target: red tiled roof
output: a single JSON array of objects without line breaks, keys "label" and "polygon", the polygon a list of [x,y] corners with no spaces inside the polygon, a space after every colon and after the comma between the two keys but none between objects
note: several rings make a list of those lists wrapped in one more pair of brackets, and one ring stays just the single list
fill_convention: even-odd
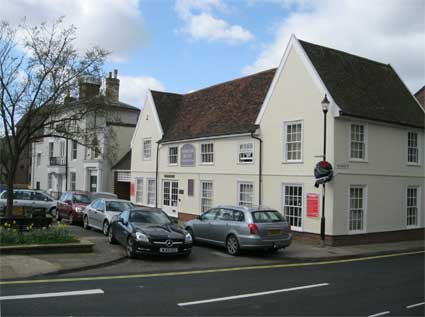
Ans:
[{"label": "red tiled roof", "polygon": [[416,92],[414,96],[415,96],[415,97],[419,102],[424,109],[425,109],[425,86],[424,86]]},{"label": "red tiled roof", "polygon": [[152,95],[155,103],[164,134],[162,141],[170,141],[203,137],[221,135],[236,134],[255,131],[255,121],[263,103],[277,69],[271,69],[241,78],[219,84],[184,95],[152,91]]}]

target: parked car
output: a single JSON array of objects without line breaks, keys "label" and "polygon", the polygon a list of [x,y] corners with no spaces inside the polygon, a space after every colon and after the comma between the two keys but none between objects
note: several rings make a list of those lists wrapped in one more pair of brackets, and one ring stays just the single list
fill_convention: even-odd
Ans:
[{"label": "parked car", "polygon": [[118,199],[118,197],[115,193],[105,192],[92,192],[91,194],[93,198],[93,199],[102,198]]},{"label": "parked car", "polygon": [[132,209],[134,208],[133,204],[129,201],[124,200],[99,198],[94,200],[84,209],[83,214],[83,225],[86,230],[92,227],[103,231],[104,235],[108,235],[110,225],[112,221],[113,217],[118,215],[125,210]]},{"label": "parked car", "polygon": [[192,247],[192,235],[178,226],[176,222],[169,218],[165,212],[157,208],[144,207],[124,211],[118,216],[114,217],[109,230],[109,242],[112,243],[118,242],[126,248],[127,254],[130,258],[134,257],[138,254],[171,254],[190,255]]},{"label": "parked car", "polygon": [[59,221],[64,218],[68,219],[68,223],[71,224],[82,223],[83,219],[83,210],[92,202],[93,198],[92,194],[90,192],[78,191],[69,191],[62,194],[57,204],[57,208],[56,219]]},{"label": "parked car", "polygon": [[[22,215],[35,217],[38,216],[44,216],[47,214],[51,216],[56,216],[56,209],[57,201],[53,198],[47,194],[37,190],[19,189],[13,189],[13,200],[14,210],[22,214]],[[3,215],[5,209],[7,205],[7,192],[3,191],[0,195],[0,211]]]},{"label": "parked car", "polygon": [[218,206],[207,211],[198,217],[185,223],[185,228],[192,236],[195,241],[200,241],[226,247],[228,253],[232,255],[237,255],[241,249],[262,249],[272,251],[282,249],[290,245],[292,240],[292,235],[290,231],[290,226],[284,216],[276,210],[264,207],[252,208],[237,206]]}]

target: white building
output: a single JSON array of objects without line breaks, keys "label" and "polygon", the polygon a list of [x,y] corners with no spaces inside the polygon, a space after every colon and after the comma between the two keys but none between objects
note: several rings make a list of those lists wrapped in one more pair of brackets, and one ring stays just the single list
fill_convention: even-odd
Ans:
[{"label": "white building", "polygon": [[424,228],[424,112],[391,66],[339,51],[298,40],[292,36],[278,68],[220,84],[184,95],[152,91],[147,97],[132,140],[131,174],[133,183],[132,200],[137,203],[161,207],[171,215],[184,219],[192,218],[211,206],[221,204],[244,205],[265,205],[279,210],[287,216],[294,230],[306,237],[317,238],[320,231],[321,189],[314,187],[313,167],[321,159],[323,144],[323,117],[321,102],[326,94],[331,103],[327,119],[327,159],[334,167],[334,179],[326,186],[326,234],[328,243],[342,243],[423,238]]},{"label": "white building", "polygon": [[67,190],[78,190],[94,192],[111,192],[113,188],[111,167],[121,159],[130,149],[130,143],[137,121],[140,110],[137,108],[119,101],[119,80],[115,69],[113,78],[111,72],[105,82],[105,95],[100,95],[100,83],[86,82],[80,84],[79,100],[70,101],[70,107],[81,100],[86,99],[99,104],[102,109],[101,114],[94,119],[92,113],[78,123],[79,127],[83,128],[95,119],[97,130],[98,150],[81,145],[76,141],[50,137],[33,144],[32,177],[32,188],[47,190],[56,196]]}]

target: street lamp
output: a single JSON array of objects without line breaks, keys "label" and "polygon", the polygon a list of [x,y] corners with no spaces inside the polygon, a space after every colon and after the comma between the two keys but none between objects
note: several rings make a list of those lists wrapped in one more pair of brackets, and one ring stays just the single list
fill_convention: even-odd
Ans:
[{"label": "street lamp", "polygon": [[[320,237],[320,244],[323,248],[325,245],[325,181],[322,185],[322,211],[321,218]],[[330,103],[327,98],[327,95],[325,94],[324,98],[321,103],[324,116],[324,129],[323,150],[323,161],[326,161],[326,128],[327,126],[326,121]]]}]

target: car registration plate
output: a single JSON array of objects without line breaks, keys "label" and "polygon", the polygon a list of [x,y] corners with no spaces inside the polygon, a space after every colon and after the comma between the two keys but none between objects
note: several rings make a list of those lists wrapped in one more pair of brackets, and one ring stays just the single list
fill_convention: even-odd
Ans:
[{"label": "car registration plate", "polygon": [[176,253],[178,252],[178,248],[160,248],[160,252],[163,253]]},{"label": "car registration plate", "polygon": [[280,235],[282,234],[282,230],[268,230],[268,235],[271,236]]}]

